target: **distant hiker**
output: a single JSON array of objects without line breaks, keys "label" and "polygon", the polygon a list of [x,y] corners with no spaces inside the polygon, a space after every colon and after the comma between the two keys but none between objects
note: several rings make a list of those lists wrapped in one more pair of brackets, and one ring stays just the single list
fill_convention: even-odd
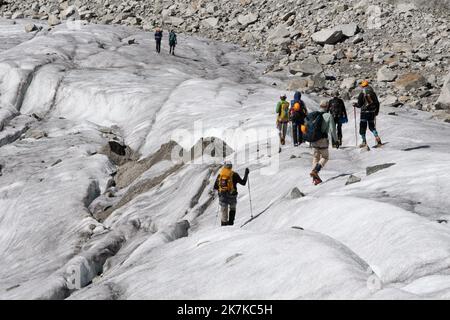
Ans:
[{"label": "distant hiker", "polygon": [[245,175],[243,179],[237,173],[232,170],[232,165],[230,162],[226,162],[221,169],[217,178],[215,182],[214,189],[218,190],[219,198],[219,202],[221,209],[221,226],[233,225],[234,223],[236,212],[237,198],[238,194],[237,189],[237,184],[246,185],[248,179],[249,171],[248,167],[245,170]]},{"label": "distant hiker", "polygon": [[336,128],[333,117],[328,111],[328,101],[322,101],[320,105],[320,111],[312,112],[306,117],[305,122],[303,136],[304,140],[310,142],[314,150],[313,153],[313,169],[310,175],[313,179],[313,183],[316,185],[320,184],[322,181],[318,174],[324,167],[329,159],[329,141],[328,137],[331,133],[332,139],[337,140],[336,133]]},{"label": "distant hiker", "polygon": [[284,96],[281,96],[276,108],[277,118],[276,124],[279,131],[280,141],[281,145],[285,145],[285,140],[287,132],[287,129],[289,121],[289,110],[290,106],[286,99],[287,99],[286,95],[282,95]]},{"label": "distant hiker", "polygon": [[303,140],[301,128],[308,113],[305,103],[301,99],[302,96],[300,92],[296,91],[294,95],[294,99],[291,101],[290,118],[292,122],[292,133],[294,146],[298,146],[302,144]]},{"label": "distant hiker", "polygon": [[360,84],[362,91],[358,98],[358,102],[353,106],[361,109],[360,124],[360,133],[362,140],[362,142],[359,147],[362,148],[367,148],[366,132],[368,127],[375,137],[377,143],[376,147],[382,146],[381,139],[376,129],[376,118],[379,113],[380,104],[376,94],[373,88],[369,84],[368,80],[363,80]]},{"label": "distant hiker", "polygon": [[334,122],[337,127],[337,135],[338,139],[332,141],[332,146],[335,148],[339,148],[342,144],[342,140],[343,136],[342,131],[342,125],[348,122],[348,118],[344,101],[339,97],[339,91],[334,91],[333,94],[333,98],[328,103],[329,112],[333,117]]},{"label": "distant hiker", "polygon": [[174,51],[177,44],[177,36],[174,30],[171,30],[169,34],[169,45],[170,49],[169,54],[175,55]]},{"label": "distant hiker", "polygon": [[157,53],[160,53],[161,49],[161,40],[162,42],[163,33],[161,29],[159,28],[157,28],[154,35],[156,43],[156,49]]}]

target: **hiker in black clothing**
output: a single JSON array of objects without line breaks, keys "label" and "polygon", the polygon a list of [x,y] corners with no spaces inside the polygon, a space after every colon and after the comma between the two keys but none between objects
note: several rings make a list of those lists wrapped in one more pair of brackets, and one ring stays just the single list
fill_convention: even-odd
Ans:
[{"label": "hiker in black clothing", "polygon": [[294,95],[294,99],[291,101],[290,118],[292,122],[292,131],[294,146],[296,147],[300,146],[303,142],[303,138],[301,128],[308,113],[306,106],[304,102],[301,98],[302,97],[301,93],[297,91]]},{"label": "hiker in black clothing", "polygon": [[157,28],[154,35],[156,43],[156,49],[157,53],[160,53],[161,49],[161,40],[162,42],[163,33],[161,29],[159,28]]},{"label": "hiker in black clothing", "polygon": [[237,198],[238,194],[237,189],[237,184],[246,185],[248,179],[249,171],[248,167],[245,171],[245,175],[243,179],[237,173],[232,171],[232,164],[229,162],[225,162],[224,166],[222,167],[216,180],[214,185],[214,189],[218,190],[219,196],[219,202],[221,209],[221,226],[233,225],[234,223],[236,212]]},{"label": "hiker in black clothing", "polygon": [[363,80],[360,84],[362,91],[358,98],[358,102],[353,106],[361,109],[360,124],[360,133],[362,140],[362,142],[359,147],[362,148],[367,148],[366,132],[368,127],[373,134],[375,138],[377,143],[376,147],[382,146],[381,138],[380,138],[376,129],[376,118],[379,113],[380,104],[376,94],[373,88],[369,84],[368,80]]},{"label": "hiker in black clothing", "polygon": [[348,118],[344,101],[339,97],[339,92],[335,91],[333,94],[333,98],[328,102],[329,112],[333,116],[335,125],[337,126],[337,133],[338,141],[332,141],[332,146],[335,148],[339,148],[342,144],[342,140],[343,136],[342,131],[342,125],[348,122]]}]

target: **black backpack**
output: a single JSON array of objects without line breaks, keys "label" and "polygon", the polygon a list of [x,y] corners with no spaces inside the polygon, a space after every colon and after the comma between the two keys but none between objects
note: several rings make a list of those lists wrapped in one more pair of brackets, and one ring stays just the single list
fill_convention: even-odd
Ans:
[{"label": "black backpack", "polygon": [[328,136],[328,134],[322,132],[323,112],[316,111],[311,113],[306,117],[305,122],[306,131],[303,135],[303,140],[309,142],[316,142]]},{"label": "black backpack", "polygon": [[330,112],[335,118],[341,116],[343,113],[343,109],[345,109],[345,105],[343,105],[343,103],[341,99],[337,98],[333,98],[333,99],[329,101],[329,110]]}]

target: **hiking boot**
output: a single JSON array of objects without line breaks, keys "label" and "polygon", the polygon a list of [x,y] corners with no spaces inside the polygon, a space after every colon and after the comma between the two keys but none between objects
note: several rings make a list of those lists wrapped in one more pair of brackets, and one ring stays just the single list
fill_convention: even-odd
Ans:
[{"label": "hiking boot", "polygon": [[318,171],[314,170],[310,173],[310,175],[313,179],[313,183],[314,185],[318,185],[318,184],[322,183],[322,181],[318,174]]},{"label": "hiking boot", "polygon": [[376,137],[377,146],[382,146],[382,142],[380,137]]},{"label": "hiking boot", "polygon": [[227,226],[228,224],[228,222],[225,222],[221,221],[221,226]]},{"label": "hiking boot", "polygon": [[363,142],[359,145],[359,148],[367,148],[367,142],[365,141]]},{"label": "hiking boot", "polygon": [[313,184],[316,185],[318,185],[322,183],[323,181],[319,178],[314,178],[313,180]]},{"label": "hiking boot", "polygon": [[320,179],[320,178],[317,171],[316,170],[312,170],[310,174],[310,178],[311,177],[314,179]]}]

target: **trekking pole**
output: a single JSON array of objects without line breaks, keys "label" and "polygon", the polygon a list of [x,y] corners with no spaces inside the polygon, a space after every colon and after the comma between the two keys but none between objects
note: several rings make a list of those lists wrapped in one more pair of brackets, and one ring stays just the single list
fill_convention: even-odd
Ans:
[{"label": "trekking pole", "polygon": [[355,129],[355,142],[356,146],[358,146],[357,131],[357,127],[356,112],[356,108],[354,105],[354,113]]},{"label": "trekking pole", "polygon": [[248,179],[248,183],[249,197],[250,204],[251,218],[253,219],[252,203],[251,196],[250,181],[249,177]]}]

